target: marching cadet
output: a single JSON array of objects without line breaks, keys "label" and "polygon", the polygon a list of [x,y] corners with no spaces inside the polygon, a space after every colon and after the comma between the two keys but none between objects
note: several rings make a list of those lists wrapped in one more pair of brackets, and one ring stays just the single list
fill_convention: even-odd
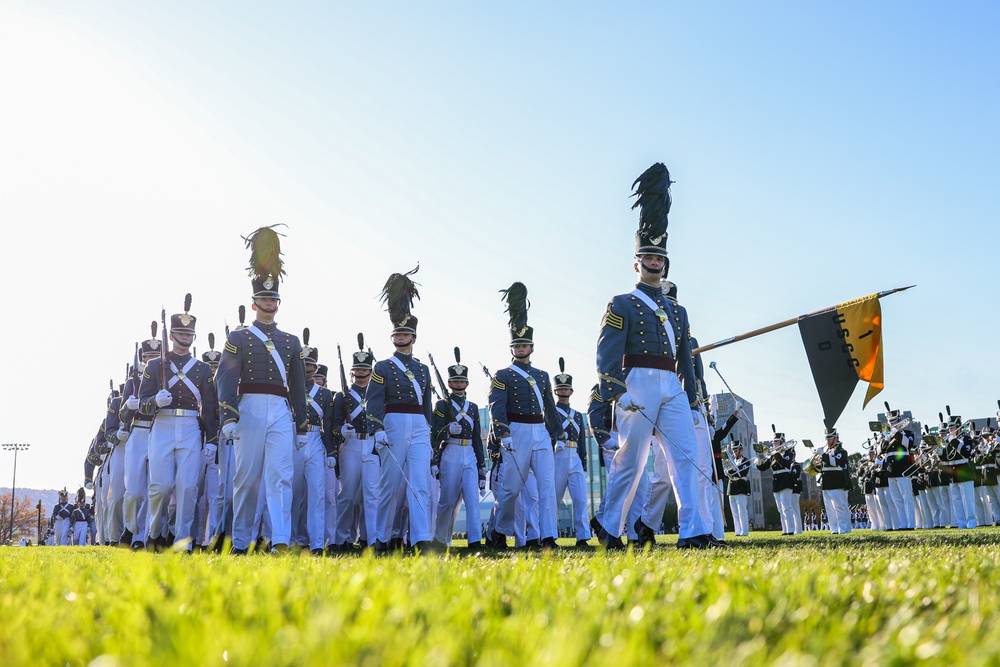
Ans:
[{"label": "marching cadet", "polygon": [[461,501],[465,503],[468,548],[477,551],[482,545],[482,527],[479,508],[480,492],[486,490],[485,467],[479,408],[465,396],[469,384],[468,367],[461,363],[460,349],[455,347],[455,365],[448,367],[448,387],[452,393],[436,403],[432,419],[432,441],[440,444],[436,457],[439,461],[440,494],[435,527],[435,547],[442,550],[450,545],[454,527]]},{"label": "marching cadet", "polygon": [[335,454],[339,470],[340,490],[336,505],[336,529],[327,551],[347,551],[355,540],[355,517],[359,518],[359,541],[374,544],[377,528],[381,464],[368,431],[368,419],[365,410],[367,393],[375,360],[373,354],[365,350],[363,334],[358,333],[358,351],[353,353],[351,371],[352,384],[347,386],[345,374],[342,390],[334,395],[332,430],[335,435],[339,434]]},{"label": "marching cadet", "polygon": [[[497,514],[494,532],[489,539],[489,546],[499,550],[507,549],[506,536],[514,532],[515,506],[530,472],[534,472],[537,483],[538,497],[539,543],[542,548],[556,549],[557,515],[554,476],[553,440],[558,428],[558,416],[555,410],[550,380],[547,373],[531,365],[530,358],[534,350],[533,328],[527,325],[527,289],[522,283],[515,282],[506,290],[501,290],[507,301],[511,339],[510,346],[513,364],[496,372],[489,394],[491,428],[504,451],[505,466],[509,456],[511,467],[505,467],[496,500]],[[532,510],[526,506],[526,514]]]},{"label": "marching cadet", "polygon": [[636,180],[638,200],[634,206],[641,209],[633,269],[639,274],[639,282],[632,292],[616,296],[607,305],[596,350],[602,400],[616,403],[621,447],[615,457],[615,466],[608,481],[607,500],[602,518],[596,524],[598,538],[606,547],[619,548],[624,526],[623,509],[630,505],[654,438],[654,469],[649,497],[642,516],[636,526],[640,546],[655,539],[653,529],[661,522],[671,485],[679,508],[679,548],[723,546],[712,535],[712,519],[705,511],[697,438],[694,429],[699,420],[695,378],[686,310],[664,297],[659,281],[667,275],[667,219],[670,207],[670,176],[665,166],[657,162]]},{"label": "marching cadet", "polygon": [[729,480],[728,491],[730,506],[734,521],[735,536],[749,536],[749,525],[748,502],[751,492],[749,477],[751,462],[743,455],[744,449],[742,443],[737,440],[732,445],[733,454],[732,467],[727,476]]},{"label": "marching cadet", "polygon": [[256,319],[250,326],[231,332],[224,350],[216,378],[222,422],[221,439],[239,441],[234,448],[234,494],[233,553],[246,553],[253,539],[254,523],[261,488],[270,519],[272,552],[285,552],[290,542],[293,460],[296,437],[306,434],[307,420],[303,351],[298,338],[278,329],[274,319],[280,305],[279,281],[285,273],[280,255],[279,238],[271,227],[261,227],[245,239],[251,250],[252,298]]},{"label": "marching cadet", "polygon": [[388,553],[393,535],[393,523],[405,492],[409,528],[410,543],[420,551],[430,551],[433,534],[430,521],[431,456],[430,424],[432,408],[430,372],[427,366],[413,356],[412,349],[417,333],[417,318],[410,313],[413,298],[419,296],[415,285],[409,277],[416,272],[416,268],[406,274],[393,273],[382,289],[382,301],[387,304],[393,328],[391,338],[395,350],[394,355],[375,364],[367,393],[366,412],[376,448],[382,462],[375,549],[377,553]]},{"label": "marching cadet", "polygon": [[73,505],[68,502],[68,492],[65,488],[59,492],[58,501],[51,513],[52,520],[57,546],[65,546],[70,545],[70,530],[72,526],[72,519]]},{"label": "marching cadet", "polygon": [[[122,404],[119,416],[122,423],[129,432],[128,444],[125,449],[125,457],[123,511],[124,532],[120,538],[122,545],[127,543],[134,549],[141,549],[145,547],[148,506],[148,442],[153,420],[138,414],[139,408],[138,390],[142,380],[133,379],[134,391],[126,391],[127,398]],[[149,361],[160,356],[161,340],[157,337],[158,325],[157,321],[151,321],[151,338],[140,342],[139,359],[135,373],[141,377]]]},{"label": "marching cadet", "polygon": [[[606,468],[609,480],[615,464],[615,456],[619,449],[619,435],[613,417],[612,405],[601,398],[599,383],[593,387],[588,408],[588,419],[594,437],[600,448],[600,461],[602,466]],[[639,483],[628,510],[625,524],[627,537],[630,542],[635,542],[639,539],[634,527],[641,516],[649,493],[649,476],[647,466],[643,465]],[[598,509],[590,524],[592,530],[596,534],[606,502],[607,494],[602,494]],[[621,541],[617,541],[617,546],[622,547]],[[616,546],[612,540],[612,549]]]},{"label": "marching cadet", "polygon": [[867,459],[859,468],[859,482],[862,487],[872,530],[886,530],[886,525],[876,493],[876,488],[878,473],[875,466],[875,449],[867,449]]},{"label": "marching cadet", "polygon": [[[153,419],[148,446],[149,468],[149,504],[147,534],[149,540],[159,540],[160,547],[172,543],[171,536],[183,539],[191,538],[197,497],[197,477],[203,458],[203,442],[213,456],[218,436],[217,398],[211,369],[209,365],[193,357],[189,349],[195,337],[196,318],[189,314],[191,297],[189,293],[185,298],[183,313],[170,316],[170,335],[172,346],[170,352],[150,361],[146,366],[139,392],[139,415],[144,419]],[[176,494],[176,511],[172,527],[163,521],[165,508],[172,494]]]},{"label": "marching cadet", "polygon": [[554,393],[557,400],[555,408],[559,418],[559,429],[556,436],[554,452],[555,477],[555,493],[557,502],[563,498],[568,487],[572,503],[577,548],[587,548],[591,536],[588,520],[586,483],[586,442],[583,415],[571,408],[569,400],[573,393],[572,376],[566,373],[564,359],[560,356],[558,363],[560,372],[554,377]]},{"label": "marching cadet", "polygon": [[71,521],[73,528],[73,544],[77,546],[83,546],[87,544],[87,535],[92,518],[91,508],[86,503],[86,497],[85,490],[82,488],[78,490],[77,499],[77,503],[71,513]]},{"label": "marching cadet", "polygon": [[104,542],[116,547],[124,533],[123,516],[123,504],[125,489],[124,475],[126,443],[130,433],[122,425],[119,414],[125,394],[125,386],[119,389],[119,395],[112,400],[105,419],[105,428],[110,449],[105,462],[106,473],[105,477],[103,513],[102,521]]},{"label": "marching cadet", "polygon": [[962,422],[960,416],[950,416],[949,431],[946,437],[947,441],[946,456],[942,457],[942,464],[947,463],[954,480],[950,488],[954,521],[952,526],[965,529],[977,527],[975,508],[975,493],[974,482],[976,474],[975,468],[971,460],[973,450],[970,438],[962,433]]},{"label": "marching cadet", "polygon": [[836,428],[826,429],[826,449],[820,453],[822,459],[820,474],[817,480],[821,489],[824,503],[829,512],[831,534],[846,534],[851,532],[851,519],[848,501],[848,491],[850,487],[848,456],[840,441]]},{"label": "marching cadet", "polygon": [[[309,328],[303,331],[303,347],[308,424],[305,436],[299,436],[296,440],[296,448],[293,454],[292,537],[293,543],[308,547],[313,555],[322,555],[326,538],[326,522],[325,518],[327,495],[326,470],[335,468],[336,462],[333,451],[332,427],[333,411],[333,395],[329,390],[316,383],[313,378],[318,362],[318,349],[309,345]],[[336,487],[332,494],[336,499]]]},{"label": "marching cadet", "polygon": [[765,457],[760,455],[755,461],[756,467],[760,470],[772,470],[773,479],[772,486],[781,523],[782,535],[790,535],[795,534],[796,524],[794,515],[795,509],[792,496],[795,483],[795,476],[793,466],[795,462],[795,448],[785,444],[785,433],[776,432],[772,423],[772,429],[774,433],[769,455]]},{"label": "marching cadet", "polygon": [[[198,492],[193,533],[196,547],[206,544],[205,539],[215,538],[215,530],[218,523],[218,515],[221,510],[219,452],[217,445],[215,448],[204,446],[202,450],[203,457],[199,467]],[[214,349],[215,343],[214,333],[208,333],[209,350],[201,355],[201,360],[209,366],[212,374],[214,387],[214,379],[221,357],[221,352]],[[216,413],[216,423],[218,423],[218,413]]]},{"label": "marching cadet", "polygon": [[911,479],[904,474],[913,463],[910,451],[913,440],[913,433],[905,428],[900,410],[891,410],[886,402],[886,416],[891,430],[884,436],[880,451],[885,458],[889,482],[889,496],[894,507],[898,525],[894,526],[896,530],[913,530],[915,526],[915,505]]}]

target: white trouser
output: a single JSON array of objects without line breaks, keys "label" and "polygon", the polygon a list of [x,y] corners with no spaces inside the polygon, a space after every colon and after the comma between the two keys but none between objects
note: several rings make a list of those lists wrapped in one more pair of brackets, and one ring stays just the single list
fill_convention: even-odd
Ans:
[{"label": "white trouser", "polygon": [[464,502],[466,514],[467,535],[469,543],[482,541],[481,523],[479,517],[479,496],[478,465],[473,447],[454,444],[446,444],[441,454],[439,467],[440,493],[435,526],[435,540],[450,546],[455,521]]},{"label": "white trouser", "polygon": [[874,530],[884,531],[886,527],[884,519],[876,495],[872,493],[870,494],[865,494],[865,499],[871,527]]},{"label": "white trouser", "polygon": [[956,482],[951,485],[951,494],[954,516],[955,514],[956,527],[965,529],[977,527],[975,508],[975,493],[974,482],[970,480],[965,482]]},{"label": "white trouser", "polygon": [[833,489],[827,490],[825,488],[822,492],[824,503],[827,507],[830,527],[831,532],[835,534],[846,534],[851,532],[851,512],[848,505],[847,490],[843,489]]},{"label": "white trouser", "polygon": [[[325,523],[327,495],[326,454],[320,431],[311,431],[297,437],[293,454],[292,515],[292,542],[313,549],[322,549],[325,544],[326,527]],[[336,486],[331,494],[336,502]],[[298,444],[302,439],[306,442],[300,449]],[[332,477],[336,485],[336,474]]]},{"label": "white trouser", "polygon": [[293,473],[292,453],[294,448],[295,429],[291,411],[285,398],[267,394],[245,394],[240,397],[239,405],[240,419],[237,426],[234,454],[234,507],[233,547],[244,550],[249,547],[257,527],[253,526],[262,484],[270,522],[272,544],[288,545],[290,540],[291,504],[291,481]]},{"label": "white trouser", "polygon": [[[544,424],[511,423],[510,430],[512,451],[503,451],[505,469],[497,502],[497,531],[505,535],[513,534],[516,501],[527,481],[529,473],[533,471],[537,485],[538,536],[534,537],[529,529],[527,539],[544,539],[557,537],[557,518],[554,477],[554,459],[550,436]],[[526,523],[532,510],[525,504]]]},{"label": "white trouser", "polygon": [[[648,457],[647,464],[643,465],[639,483],[627,513],[625,532],[627,538],[634,541],[638,538],[635,528],[636,521],[641,518],[643,509],[648,501],[650,486],[648,464]],[[615,465],[615,455],[618,449],[610,449],[604,448],[601,453],[604,460],[607,472],[607,479],[610,479],[612,470]],[[607,492],[602,497],[596,515],[599,522],[603,523],[603,515],[607,497]],[[616,443],[618,435],[616,431],[612,435]],[[649,526],[656,531],[659,527],[659,523],[655,526]]]},{"label": "white trouser", "polygon": [[981,494],[988,509],[986,516],[984,517],[987,524],[992,523],[994,524],[1000,520],[1000,486],[996,485],[985,485],[981,487]]},{"label": "white trouser", "polygon": [[908,477],[889,477],[889,493],[896,510],[900,524],[896,529],[911,529],[915,527],[915,506],[912,488],[912,480]]},{"label": "white trouser", "polygon": [[67,546],[71,544],[70,539],[71,520],[67,518],[57,518],[54,523],[54,534],[56,538],[56,546]]},{"label": "white trouser", "polygon": [[[323,539],[325,546],[335,545],[338,528],[338,506],[341,490],[341,484],[337,474],[336,468],[324,468],[323,476],[324,494],[323,502],[324,508]],[[353,529],[353,517],[349,517],[349,527]],[[324,450],[324,457],[327,455]]]},{"label": "white trouser", "polygon": [[533,471],[529,470],[515,503],[515,525],[514,534],[516,547],[524,546],[526,541],[539,540],[540,536],[539,507],[539,491],[536,477]]},{"label": "white trouser", "polygon": [[148,468],[148,444],[151,428],[133,425],[125,450],[125,469],[124,474],[125,492],[123,500],[123,517],[124,525],[133,535],[133,541],[146,542],[146,533],[149,479]]},{"label": "white trouser", "polygon": [[[165,537],[172,532],[177,539],[191,538],[197,495],[197,483],[198,469],[202,462],[202,434],[197,418],[193,416],[158,415],[154,422],[149,441],[149,511],[147,533],[151,538]],[[176,509],[174,526],[168,526],[163,523],[164,510],[172,494],[175,494]]]},{"label": "white trouser", "polygon": [[123,515],[123,503],[125,491],[125,460],[128,441],[126,443],[115,446],[109,455],[106,465],[108,472],[106,483],[107,489],[105,516],[105,521],[107,540],[113,542],[118,542],[124,530]]},{"label": "white trouser", "polygon": [[437,524],[438,507],[440,500],[440,480],[436,478],[432,474],[430,478],[430,485],[429,489],[430,499],[429,506],[430,512],[429,525],[433,533]]},{"label": "white trouser", "polygon": [[77,521],[73,523],[73,544],[77,546],[83,546],[87,544],[87,532],[90,525],[85,521]]},{"label": "white trouser", "polygon": [[591,536],[588,521],[588,515],[586,485],[586,475],[578,451],[577,447],[567,447],[554,453],[554,469],[555,491],[557,503],[562,500],[568,487],[572,504],[576,540],[589,540]]},{"label": "white trouser", "polygon": [[698,466],[704,474],[699,474],[698,479],[701,486],[702,512],[711,518],[712,534],[717,539],[725,539],[725,522],[723,506],[723,490],[720,484],[712,481],[714,472],[714,455],[711,442],[711,434],[707,420],[702,411],[696,413],[695,433],[698,446]]},{"label": "white trouser", "polygon": [[220,467],[213,457],[213,460],[202,459],[206,461],[204,486],[205,514],[205,531],[203,535],[204,543],[208,544],[213,536],[215,527],[219,525],[221,510],[221,496],[223,489]]},{"label": "white trouser", "polygon": [[393,536],[393,523],[398,511],[403,507],[402,499],[405,495],[409,518],[410,544],[432,540],[430,522],[431,448],[429,427],[423,414],[391,413],[385,415],[384,423],[385,431],[390,446],[379,446],[379,454],[382,461],[380,481],[376,539],[386,545]]},{"label": "white trouser", "polygon": [[234,509],[233,498],[235,469],[234,456],[235,442],[231,443],[221,439],[218,449],[218,483],[219,487],[213,501],[212,518],[212,536],[232,535]]},{"label": "white trouser", "polygon": [[370,541],[377,531],[376,524],[378,513],[378,506],[380,470],[380,459],[373,451],[373,443],[371,439],[348,438],[341,444],[339,452],[340,488],[336,508],[336,535],[332,543],[340,545],[354,543],[354,519],[362,506],[365,525],[365,537]]},{"label": "white trouser", "polygon": [[748,536],[749,532],[748,495],[729,495],[729,502],[734,521],[735,536]]},{"label": "white trouser", "polygon": [[774,492],[775,500],[781,522],[782,532],[786,534],[794,533],[795,529],[793,496],[791,488]]},{"label": "white trouser", "polygon": [[105,517],[105,511],[107,504],[107,493],[108,489],[107,474],[108,467],[107,456],[103,463],[96,472],[95,487],[94,492],[92,521],[94,525],[93,535],[91,537],[92,543],[98,545],[107,540],[104,531]]},{"label": "white trouser", "polygon": [[794,534],[799,534],[803,533],[801,506],[800,507],[801,494],[793,492],[791,498],[793,511],[792,516],[792,525]]},{"label": "white trouser", "polygon": [[900,525],[900,521],[891,497],[888,487],[876,487],[876,496],[880,506],[887,530],[894,530],[898,529]]},{"label": "white trouser", "polygon": [[917,528],[921,528],[925,529],[934,527],[933,517],[933,513],[930,506],[929,496],[929,492],[926,488],[917,492],[916,498],[917,520]]},{"label": "white trouser", "polygon": [[947,492],[944,486],[930,486],[928,489],[928,497],[932,515],[931,520],[933,527],[943,527],[949,525],[950,521]]},{"label": "white trouser", "polygon": [[632,368],[626,379],[627,391],[644,410],[636,412],[618,410],[617,416],[621,446],[615,456],[615,465],[609,472],[607,500],[601,525],[613,536],[622,535],[625,521],[624,510],[635,496],[651,445],[655,437],[654,463],[649,494],[642,516],[643,523],[654,529],[661,523],[671,486],[678,506],[679,533],[681,538],[710,534],[712,527],[711,517],[705,513],[703,486],[698,467],[699,451],[694,429],[693,414],[676,373],[656,369]]}]

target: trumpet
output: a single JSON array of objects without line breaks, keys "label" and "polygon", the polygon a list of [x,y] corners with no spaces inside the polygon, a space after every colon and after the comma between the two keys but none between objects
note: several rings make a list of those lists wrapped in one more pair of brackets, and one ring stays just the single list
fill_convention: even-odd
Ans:
[{"label": "trumpet", "polygon": [[817,450],[803,467],[804,471],[811,476],[817,476],[822,470],[822,452]]},{"label": "trumpet", "polygon": [[783,441],[777,445],[761,443],[754,443],[753,447],[758,456],[755,459],[755,465],[760,465],[768,458],[772,457],[777,454],[781,454],[790,450],[798,444],[797,440],[792,439]]}]

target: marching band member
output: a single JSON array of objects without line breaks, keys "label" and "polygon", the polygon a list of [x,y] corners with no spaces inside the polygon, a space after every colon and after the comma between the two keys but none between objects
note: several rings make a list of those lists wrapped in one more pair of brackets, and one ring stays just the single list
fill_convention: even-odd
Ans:
[{"label": "marching band member", "polygon": [[831,428],[826,431],[826,449],[820,453],[822,460],[820,474],[817,480],[821,489],[824,503],[828,511],[831,534],[846,534],[851,532],[851,512],[848,502],[848,491],[850,487],[848,456],[840,441],[836,428]]},{"label": "marching band member", "polygon": [[749,476],[751,465],[751,461],[743,455],[744,448],[741,442],[737,440],[733,444],[733,469],[728,474],[728,493],[730,506],[734,521],[735,536],[749,536],[749,523],[748,502],[751,495]]},{"label": "marching band member", "polygon": [[893,527],[897,530],[913,530],[915,526],[915,505],[911,481],[904,473],[909,469],[913,462],[910,453],[910,449],[913,442],[913,432],[902,428],[903,418],[900,410],[891,410],[886,402],[887,416],[890,428],[889,433],[882,439],[881,452],[885,458],[889,482],[889,496],[899,523]]},{"label": "marching band member", "polygon": [[772,470],[773,478],[772,486],[781,523],[782,535],[793,535],[796,530],[795,509],[792,496],[795,479],[793,467],[795,463],[795,452],[794,447],[785,445],[785,437],[784,433],[777,432],[772,424],[774,435],[772,440],[771,453],[766,457],[758,457],[755,461],[756,467],[760,470]]}]

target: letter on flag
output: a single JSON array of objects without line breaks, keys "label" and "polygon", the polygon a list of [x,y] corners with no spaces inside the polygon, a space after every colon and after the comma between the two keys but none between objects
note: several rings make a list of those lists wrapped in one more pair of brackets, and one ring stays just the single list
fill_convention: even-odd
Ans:
[{"label": "letter on flag", "polygon": [[824,420],[827,428],[833,428],[846,406],[859,380],[869,383],[864,406],[884,388],[881,336],[881,312],[878,294],[872,294],[855,300],[839,304],[833,309],[802,316],[798,320],[799,329],[824,412]]}]

